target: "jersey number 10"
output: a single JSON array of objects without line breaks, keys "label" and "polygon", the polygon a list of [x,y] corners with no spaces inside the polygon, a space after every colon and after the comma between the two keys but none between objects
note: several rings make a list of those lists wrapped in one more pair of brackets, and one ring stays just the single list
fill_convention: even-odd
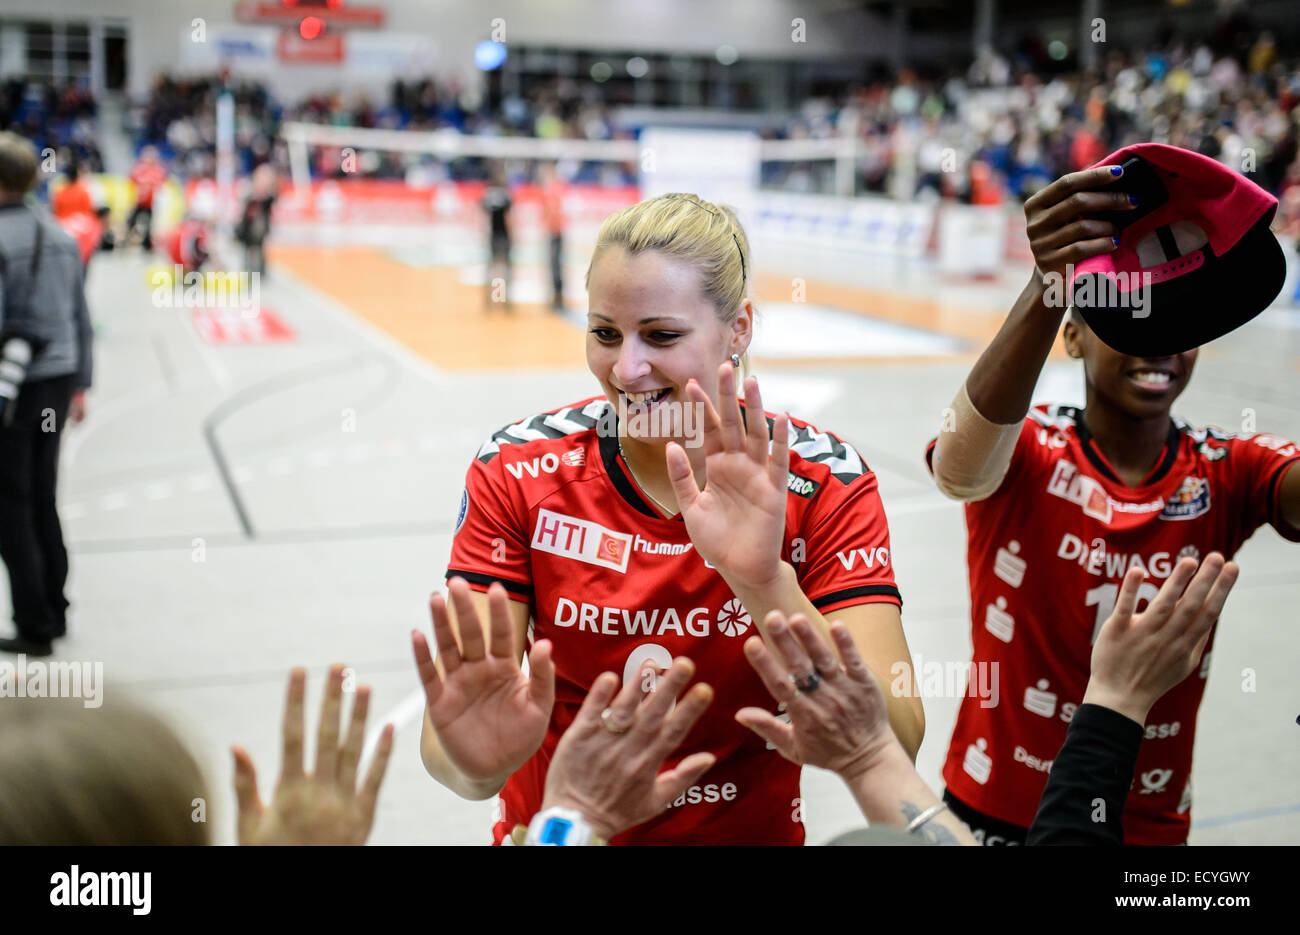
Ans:
[{"label": "jersey number 10", "polygon": [[[1119,586],[1115,584],[1104,584],[1086,592],[1086,606],[1097,605],[1095,624],[1090,643],[1094,644],[1104,623],[1112,613],[1118,596]],[[1149,582],[1143,582],[1139,587],[1135,609],[1135,614],[1142,609],[1144,602],[1148,604],[1158,595],[1158,588]]]}]

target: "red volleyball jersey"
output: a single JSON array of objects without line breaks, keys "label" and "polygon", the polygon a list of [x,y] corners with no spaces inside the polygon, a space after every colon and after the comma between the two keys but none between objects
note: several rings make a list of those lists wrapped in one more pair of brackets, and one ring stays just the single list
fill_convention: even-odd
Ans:
[{"label": "red volleyball jersey", "polygon": [[166,183],[168,175],[165,167],[159,163],[154,163],[141,159],[136,162],[129,177],[135,188],[137,204],[147,208],[152,207],[153,201],[156,191]]},{"label": "red volleyball jersey", "polygon": [[[953,795],[987,815],[1026,828],[1032,823],[1046,780],[1089,679],[1092,645],[1101,625],[1111,613],[1125,572],[1135,565],[1146,571],[1137,609],[1144,609],[1182,556],[1202,557],[1215,550],[1230,558],[1259,525],[1270,522],[1286,538],[1300,542],[1300,530],[1289,529],[1277,516],[1277,489],[1288,465],[1300,459],[1295,444],[1269,435],[1236,436],[1171,420],[1166,447],[1155,468],[1137,489],[1122,483],[1089,436],[1079,408],[1055,405],[1034,407],[1026,418],[1006,478],[991,497],[966,504],[973,659],[999,687],[997,696],[963,698],[942,775]],[[1190,825],[1190,781],[1196,718],[1209,670],[1213,633],[1199,669],[1152,706],[1123,819],[1126,844],[1165,845],[1185,842]]]},{"label": "red volleyball jersey", "polygon": [[[606,670],[633,677],[647,658],[667,668],[675,656],[686,655],[696,664],[697,679],[713,686],[716,699],[668,765],[697,750],[713,751],[719,762],[660,816],[615,838],[615,844],[801,844],[804,838],[798,769],[733,718],[746,705],[774,710],[776,705],[742,654],[743,641],[755,632],[754,623],[719,574],[698,555],[680,518],[664,519],[641,497],[620,455],[612,406],[602,397],[525,419],[493,434],[469,468],[447,575],[464,577],[479,592],[499,580],[514,599],[531,604],[530,640],[551,639],[557,672],[556,701],[548,732],[540,750],[506,782],[494,836],[499,843],[515,824],[526,824],[541,805],[548,762],[596,677]],[[893,576],[887,525],[874,476],[851,445],[792,418],[787,517],[782,556],[795,567],[804,593],[822,613],[869,602],[902,603]]]}]

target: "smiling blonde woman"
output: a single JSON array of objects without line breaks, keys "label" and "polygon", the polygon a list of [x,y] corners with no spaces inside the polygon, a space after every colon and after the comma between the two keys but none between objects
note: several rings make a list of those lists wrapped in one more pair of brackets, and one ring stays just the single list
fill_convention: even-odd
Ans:
[{"label": "smiling blonde woman", "polygon": [[[714,753],[718,763],[655,818],[616,838],[614,843],[802,844],[804,837],[798,765],[783,760],[733,718],[740,707],[773,705],[741,649],[772,609],[805,614],[825,633],[830,615],[844,622],[882,685],[895,662],[909,663],[885,517],[874,475],[851,445],[794,417],[764,413],[756,377],[738,387],[736,373],[751,343],[754,322],[748,240],[731,210],[683,193],[652,198],[611,215],[601,228],[587,277],[590,300],[586,359],[603,395],[523,419],[492,434],[469,468],[447,575],[456,617],[487,621],[491,591],[498,614],[510,615],[514,651],[489,650],[477,635],[439,648],[440,654],[501,654],[491,679],[450,672],[426,710],[421,752],[430,774],[468,799],[501,798],[495,841],[538,811],[552,752],[598,675],[610,670],[653,691],[656,671],[687,655],[717,698],[681,748]],[[913,757],[925,730],[919,697],[890,697],[890,723]],[[519,659],[530,642],[533,671],[556,671],[554,699],[519,669]],[[839,672],[807,672],[798,683],[810,692]],[[603,724],[618,733],[628,713],[610,708]],[[687,433],[686,413],[698,414],[699,435]]]}]

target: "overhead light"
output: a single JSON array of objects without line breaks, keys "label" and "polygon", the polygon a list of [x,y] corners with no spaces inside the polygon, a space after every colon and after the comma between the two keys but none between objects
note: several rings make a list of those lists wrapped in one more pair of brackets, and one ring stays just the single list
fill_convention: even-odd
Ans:
[{"label": "overhead light", "polygon": [[648,62],[642,57],[636,56],[627,60],[625,67],[629,76],[633,78],[642,78],[648,73],[649,69]]},{"label": "overhead light", "polygon": [[300,37],[306,40],[312,40],[318,38],[325,30],[325,23],[321,18],[314,16],[308,16],[300,21],[299,28]]},{"label": "overhead light", "polygon": [[485,40],[477,44],[474,54],[475,65],[483,71],[491,71],[497,69],[506,61],[507,53],[506,46],[502,43],[489,40]]},{"label": "overhead light", "polygon": [[732,45],[723,45],[718,47],[715,53],[718,62],[725,66],[729,66],[735,63],[738,58],[738,52]]}]

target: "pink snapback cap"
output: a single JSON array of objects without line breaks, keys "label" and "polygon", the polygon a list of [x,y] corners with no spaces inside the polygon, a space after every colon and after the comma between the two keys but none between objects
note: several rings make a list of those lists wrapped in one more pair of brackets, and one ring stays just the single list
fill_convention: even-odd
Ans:
[{"label": "pink snapback cap", "polygon": [[[1070,278],[1071,301],[1097,336],[1120,352],[1139,357],[1161,357],[1189,350],[1229,333],[1262,312],[1282,290],[1286,269],[1282,250],[1269,228],[1279,201],[1249,179],[1213,159],[1191,151],[1162,144],[1147,143],[1124,147],[1095,165],[1121,165],[1135,157],[1145,160],[1168,194],[1166,202],[1120,230],[1120,243],[1114,251],[1079,262]],[[1124,192],[1128,171],[1112,187]]]}]

